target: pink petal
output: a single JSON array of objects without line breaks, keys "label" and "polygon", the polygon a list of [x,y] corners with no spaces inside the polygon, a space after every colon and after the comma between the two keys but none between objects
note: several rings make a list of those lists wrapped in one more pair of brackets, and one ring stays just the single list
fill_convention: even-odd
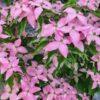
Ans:
[{"label": "pink petal", "polygon": [[75,10],[74,9],[69,7],[70,8],[65,9],[64,13],[65,11],[68,15],[67,16],[67,22],[69,22],[73,20],[75,18],[76,18],[77,15]]},{"label": "pink petal", "polygon": [[87,72],[90,76],[94,76],[94,73],[90,70],[87,71]]},{"label": "pink petal", "polygon": [[81,14],[78,14],[77,16],[79,20],[82,24],[87,24],[87,20],[86,17]]},{"label": "pink petal", "polygon": [[21,86],[22,90],[27,91],[29,88],[27,84],[28,83],[22,80],[21,82]]},{"label": "pink petal", "polygon": [[3,66],[1,66],[0,71],[1,74],[4,74],[7,70],[7,68]]},{"label": "pink petal", "polygon": [[81,41],[78,43],[74,44],[76,48],[77,47],[82,53],[84,50],[84,46],[82,42]]},{"label": "pink petal", "polygon": [[34,11],[35,18],[38,19],[38,18],[42,12],[44,10],[40,7],[37,7]]},{"label": "pink petal", "polygon": [[5,21],[1,20],[0,21],[0,25],[2,25],[6,23]]},{"label": "pink petal", "polygon": [[50,9],[48,10],[52,9],[52,6],[50,2],[46,1],[45,2],[44,0],[43,5],[42,7],[46,9]]},{"label": "pink petal", "polygon": [[7,52],[0,52],[0,58],[2,58],[3,56],[3,58],[7,56],[8,55]]},{"label": "pink petal", "polygon": [[76,16],[77,15],[72,14],[68,14],[67,17],[67,22],[69,22],[73,20]]},{"label": "pink petal", "polygon": [[94,36],[92,35],[87,35],[86,38],[89,45],[94,39]]},{"label": "pink petal", "polygon": [[29,14],[31,11],[31,9],[26,5],[22,5],[22,10],[27,14]]},{"label": "pink petal", "polygon": [[55,93],[59,95],[61,93],[63,93],[63,89],[61,88],[57,88],[59,89],[55,89]]},{"label": "pink petal", "polygon": [[42,28],[41,34],[43,37],[47,37],[50,36],[54,33],[55,29],[54,25],[52,24],[45,24],[47,25],[44,24]]},{"label": "pink petal", "polygon": [[100,28],[95,27],[97,28],[94,30],[96,34],[96,35],[100,35]]},{"label": "pink petal", "polygon": [[1,14],[5,17],[7,17],[8,13],[8,11],[7,10],[2,8],[1,10]]},{"label": "pink petal", "polygon": [[52,51],[58,49],[59,45],[59,42],[55,41],[53,42],[51,42],[48,44],[47,45],[44,49],[46,50],[44,51]]},{"label": "pink petal", "polygon": [[18,100],[18,98],[17,94],[13,93],[10,95],[10,100]]},{"label": "pink petal", "polygon": [[57,26],[60,27],[61,27],[67,24],[67,21],[65,16],[64,18],[62,18],[58,21]]},{"label": "pink petal", "polygon": [[5,34],[0,34],[0,38],[5,39],[9,37],[11,37]]},{"label": "pink petal", "polygon": [[50,94],[47,96],[47,100],[53,100],[54,98],[54,94]]},{"label": "pink petal", "polygon": [[97,45],[100,45],[100,37],[95,36],[94,39]]},{"label": "pink petal", "polygon": [[78,43],[80,40],[80,34],[76,31],[72,30],[70,33],[70,36],[73,43],[74,44]]},{"label": "pink petal", "polygon": [[46,94],[47,93],[54,93],[54,90],[52,86],[50,85],[48,85],[43,88],[43,92]]},{"label": "pink petal", "polygon": [[56,31],[55,36],[55,40],[57,41],[61,41],[63,38],[63,33],[59,31]]},{"label": "pink petal", "polygon": [[91,59],[96,62],[100,61],[99,60],[99,55],[94,55]]},{"label": "pink petal", "polygon": [[58,60],[56,56],[54,56],[52,61],[55,66],[57,67],[58,65]]},{"label": "pink petal", "polygon": [[11,70],[10,68],[6,73],[6,80],[12,76],[13,72],[12,68]]},{"label": "pink petal", "polygon": [[43,81],[48,81],[46,77],[47,76],[39,75],[38,78]]},{"label": "pink petal", "polygon": [[93,82],[92,89],[95,89],[97,86],[97,82]]},{"label": "pink petal", "polygon": [[29,13],[28,17],[27,15],[27,20],[30,25],[34,28],[36,28],[36,20],[33,13]]},{"label": "pink petal", "polygon": [[24,53],[22,54],[27,53],[26,47],[25,49],[23,46],[21,46],[17,48],[17,51],[20,53]]},{"label": "pink petal", "polygon": [[62,26],[64,27],[60,27],[58,30],[64,33],[69,33],[71,31],[71,27],[67,26]]},{"label": "pink petal", "polygon": [[[13,7],[11,7],[11,11],[10,12],[11,16],[15,19],[16,18],[22,13],[22,8],[21,10],[20,4],[16,3],[17,4]],[[15,12],[16,12],[16,13],[15,14]]]},{"label": "pink petal", "polygon": [[41,90],[39,87],[33,86],[35,87],[33,87],[28,91],[31,93],[35,93]]},{"label": "pink petal", "polygon": [[61,43],[59,47],[59,50],[61,54],[65,57],[67,57],[68,53],[68,49],[67,45],[66,45],[62,43]]},{"label": "pink petal", "polygon": [[32,95],[34,94],[28,93],[24,100],[37,100],[36,97],[37,96]]},{"label": "pink petal", "polygon": [[15,41],[14,45],[17,47],[21,45],[21,39],[19,39]]},{"label": "pink petal", "polygon": [[30,1],[28,0],[22,0],[23,3],[28,3]]},{"label": "pink petal", "polygon": [[7,100],[9,98],[10,94],[6,92],[1,95],[1,100]]},{"label": "pink petal", "polygon": [[8,59],[2,57],[1,59],[0,57],[0,62],[5,65],[7,66],[9,63]]},{"label": "pink petal", "polygon": [[27,92],[23,92],[23,90],[20,94],[19,92],[18,98],[21,99],[27,96]]},{"label": "pink petal", "polygon": [[22,73],[22,71],[19,66],[14,67],[16,68],[12,68],[14,72],[17,72]]},{"label": "pink petal", "polygon": [[28,67],[27,70],[28,75],[33,76],[35,76],[35,73],[32,72],[34,72],[34,68],[32,67]]},{"label": "pink petal", "polygon": [[70,7],[67,8],[63,11],[69,14],[74,14],[75,16],[76,12],[75,9],[74,9]]}]

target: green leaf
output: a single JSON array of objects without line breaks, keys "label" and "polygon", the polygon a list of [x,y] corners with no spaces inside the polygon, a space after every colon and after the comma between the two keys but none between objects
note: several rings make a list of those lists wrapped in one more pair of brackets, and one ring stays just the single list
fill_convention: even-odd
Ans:
[{"label": "green leaf", "polygon": [[56,3],[56,0],[50,0],[51,3]]},{"label": "green leaf", "polygon": [[12,75],[6,82],[11,88],[13,86],[13,82],[14,78]]},{"label": "green leaf", "polygon": [[38,19],[38,21],[40,26],[40,28],[43,22],[43,17],[41,15]]},{"label": "green leaf", "polygon": [[45,48],[44,47],[47,43],[47,39],[43,38],[39,41],[39,43],[36,47],[34,53],[33,51],[33,55],[34,55],[38,54],[41,50],[41,49]]},{"label": "green leaf", "polygon": [[40,81],[37,85],[42,88],[46,86],[47,85],[49,84],[46,82]]},{"label": "green leaf", "polygon": [[93,14],[98,17],[100,17],[100,9],[97,9],[99,10],[93,11]]},{"label": "green leaf", "polygon": [[37,32],[40,33],[42,28],[43,21],[43,17],[41,16],[40,15],[38,19],[39,27],[39,28]]},{"label": "green leaf", "polygon": [[81,75],[77,84],[76,83],[76,87],[79,91],[85,93],[83,92],[87,92],[88,93],[91,88],[92,84],[91,78],[90,77],[86,78],[86,74],[85,73]]},{"label": "green leaf", "polygon": [[60,72],[62,71],[60,70],[63,66],[65,62],[65,58],[62,58],[62,56],[59,56],[58,59],[58,65],[54,73],[54,76],[58,76],[60,74],[58,73],[62,74]]},{"label": "green leaf", "polygon": [[69,0],[68,2],[64,4],[64,8],[68,7],[69,6],[76,5],[76,0]]},{"label": "green leaf", "polygon": [[25,18],[19,23],[18,24],[18,33],[20,37],[23,31],[24,31],[27,24],[27,22]]},{"label": "green leaf", "polygon": [[4,0],[2,1],[8,5],[12,4],[11,3],[11,0]]},{"label": "green leaf", "polygon": [[68,3],[71,4],[76,4],[76,0],[69,0]]},{"label": "green leaf", "polygon": [[12,35],[13,33],[11,29],[11,27],[7,26],[8,27],[4,27],[4,32],[9,35]]},{"label": "green leaf", "polygon": [[46,68],[47,68],[51,67],[49,66],[52,62],[53,56],[54,58],[55,52],[53,51],[51,52],[49,52],[48,55],[48,59],[46,61],[46,65],[45,63]]},{"label": "green leaf", "polygon": [[33,60],[37,61],[38,63],[42,63],[43,55],[44,54],[38,54],[34,56]]}]

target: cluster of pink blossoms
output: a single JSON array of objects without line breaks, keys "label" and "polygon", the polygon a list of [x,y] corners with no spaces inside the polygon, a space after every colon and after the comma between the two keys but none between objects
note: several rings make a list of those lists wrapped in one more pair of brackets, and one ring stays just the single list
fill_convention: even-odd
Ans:
[{"label": "cluster of pink blossoms", "polygon": [[64,13],[68,15],[66,15],[58,21],[58,23],[53,22],[55,21],[50,21],[50,24],[44,24],[42,28],[41,35],[43,37],[48,37],[53,35],[54,33],[54,40],[51,41],[53,42],[51,42],[45,47],[45,51],[50,51],[54,50],[59,49],[60,53],[65,57],[67,57],[68,53],[68,50],[67,45],[71,44],[71,43],[81,51],[83,52],[84,50],[84,45],[82,41],[84,41],[85,39],[85,41],[88,45],[93,41],[94,41],[97,48],[99,49],[100,47],[100,39],[99,37],[100,33],[100,29],[98,24],[94,24],[97,19],[98,21],[98,18],[92,19],[93,16],[90,17],[90,15],[87,17],[86,17],[80,12],[77,13],[74,8],[68,8],[64,10]]},{"label": "cluster of pink blossoms", "polygon": [[[36,100],[40,98],[42,98],[44,100],[54,100],[52,99],[57,100],[57,99],[62,100],[62,99],[64,100],[68,99],[69,100],[74,99],[72,100],[77,100],[77,93],[76,89],[75,89],[62,79],[54,78],[52,74],[55,69],[55,64],[51,66],[52,67],[48,70],[42,65],[38,65],[37,62],[32,62],[32,66],[28,66],[26,69],[26,73],[20,73],[22,74],[21,78],[22,77],[20,85],[19,82],[18,84],[16,77],[14,80],[14,84],[12,89],[8,86],[10,85],[6,85],[3,93],[1,96],[1,99],[7,100],[6,99],[10,98],[10,100],[14,100],[12,99],[19,100],[21,99],[26,100]],[[43,87],[40,87],[39,84],[41,82],[47,83],[47,85]],[[37,94],[39,91],[40,95]]]},{"label": "cluster of pink blossoms", "polygon": [[99,7],[100,1],[98,0],[78,0],[78,3],[80,6],[87,7],[90,9],[95,10]]},{"label": "cluster of pink blossoms", "polygon": [[17,72],[22,73],[22,72],[19,65],[17,64],[19,64],[19,60],[17,56],[18,53],[22,53],[23,54],[27,53],[26,47],[25,49],[22,45],[21,47],[21,40],[19,39],[17,40],[13,43],[6,43],[0,44],[0,70],[1,74],[4,74],[5,72],[5,77],[6,81],[9,77],[11,77],[14,72]]},{"label": "cluster of pink blossoms", "polygon": [[[79,96],[82,100],[89,100],[89,96],[84,92],[81,92],[76,89],[76,87],[72,86],[69,82],[65,77],[61,78],[54,76],[54,74],[59,65],[58,56],[61,54],[62,57],[66,59],[71,53],[69,49],[69,45],[73,45],[73,47],[78,49],[83,54],[85,50],[85,46],[88,45],[88,46],[93,43],[97,53],[89,58],[90,62],[91,62],[96,65],[95,66],[97,72],[95,74],[92,70],[86,70],[84,67],[86,74],[87,74],[91,77],[92,81],[92,89],[96,89],[96,88],[100,87],[100,73],[99,75],[100,67],[100,18],[96,16],[89,12],[85,17],[85,15],[82,11],[78,10],[74,7],[69,6],[71,7],[64,8],[64,4],[62,4],[59,0],[53,3],[52,0],[15,0],[12,5],[7,5],[9,6],[4,5],[4,3],[0,2],[0,57],[0,78],[3,77],[4,81],[2,92],[1,94],[0,92],[0,99],[3,100],[43,100],[78,100]],[[21,23],[24,18],[27,22],[27,23],[31,25],[36,31],[40,29],[41,30],[38,35],[37,38],[41,39],[47,39],[48,42],[39,53],[41,53],[41,51],[44,58],[41,60],[43,60],[42,64],[39,64],[38,61],[33,60],[34,56],[34,50],[30,53],[28,44],[29,46],[28,42],[24,47],[22,41],[23,43],[22,37],[27,39],[27,33],[25,29],[23,30],[21,39],[18,35],[18,33],[15,27],[14,31],[9,33],[10,30],[12,26],[11,25],[14,27],[13,23]],[[81,6],[86,9],[87,8],[92,9],[92,11],[98,8],[99,6],[99,0],[96,3],[96,0],[78,0],[77,3],[80,7]],[[50,64],[47,69],[45,63],[48,57],[49,58],[48,54],[52,51],[56,52],[55,53],[55,55],[51,60],[51,64]],[[46,11],[55,14],[55,16],[59,17],[57,21],[53,18],[44,17],[46,16]],[[39,21],[38,21],[41,16],[46,20],[46,19],[49,21],[45,22],[45,20],[39,27]],[[13,84],[11,87],[8,82],[10,78],[13,78]],[[23,61],[23,65],[20,65],[21,61]],[[34,47],[35,51],[37,49],[35,45]],[[28,60],[30,60],[31,64],[28,63]],[[18,73],[19,77],[15,75]],[[10,39],[12,40],[10,41],[6,41]],[[24,26],[23,24],[21,28]],[[33,39],[34,41],[34,36]],[[38,44],[33,44],[36,45]]]}]

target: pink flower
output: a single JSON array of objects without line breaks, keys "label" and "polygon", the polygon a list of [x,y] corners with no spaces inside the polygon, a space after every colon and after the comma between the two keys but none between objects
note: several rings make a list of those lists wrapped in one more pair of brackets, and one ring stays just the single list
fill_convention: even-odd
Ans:
[{"label": "pink flower", "polygon": [[61,42],[56,41],[52,41],[54,42],[51,42],[48,44],[47,45],[44,49],[46,50],[44,51],[50,51],[57,50],[58,49],[61,54],[65,57],[67,57],[68,54],[68,50],[67,45]]},{"label": "pink flower", "polygon": [[96,10],[97,9],[99,5],[99,1],[97,0],[78,0],[77,4],[80,4],[78,5],[85,7],[83,6],[87,6],[89,9],[93,10]]},{"label": "pink flower", "polygon": [[[66,45],[67,44],[70,44],[71,42],[75,45],[74,46],[78,48],[82,51],[84,51],[84,46],[82,41],[81,43],[82,37],[80,31],[82,31],[82,27],[81,27],[76,23],[72,23],[68,25],[65,24],[68,24],[65,17],[63,18],[61,18],[58,22],[56,26],[55,22],[52,22],[51,20],[51,24],[43,25],[41,33],[42,36],[45,37],[52,36],[54,33],[54,37],[56,41],[64,41]],[[70,35],[66,37],[63,36],[66,35]]]},{"label": "pink flower", "polygon": [[27,53],[27,51],[25,47],[21,46],[21,39],[16,40],[14,43],[10,43],[6,44],[6,48],[9,50],[11,55],[16,55],[18,53],[22,53],[23,54]]},{"label": "pink flower", "polygon": [[[25,17],[27,17],[27,20],[30,25],[34,28],[37,28],[37,22],[36,22],[40,15],[43,11],[43,7],[45,9],[50,9],[48,10],[52,9],[51,3],[47,1],[43,0],[44,1],[40,0],[41,1],[38,0],[36,1],[28,1],[30,2],[27,1],[22,3],[22,5],[17,5],[17,7],[18,11],[16,15],[16,16],[19,15],[19,21],[20,21]],[[19,6],[23,6],[19,9],[21,10],[18,9],[19,7]]]},{"label": "pink flower", "polygon": [[41,93],[41,94],[43,98],[43,100],[48,100],[46,99],[51,100],[58,100],[56,99],[61,100],[69,100],[74,99],[72,100],[77,100],[76,95],[76,91],[67,83],[62,80],[58,79],[54,79],[50,84],[50,85],[45,86],[43,89],[43,93]]},{"label": "pink flower", "polygon": [[34,6],[41,7],[42,10],[43,8],[46,9],[51,10],[52,8],[52,7],[51,3],[45,0],[36,0],[38,1],[30,2],[30,4]]},{"label": "pink flower", "polygon": [[52,35],[55,31],[55,28],[53,24],[43,24],[41,34],[44,38],[45,37],[52,36]]},{"label": "pink flower", "polygon": [[99,72],[100,70],[100,55],[98,53],[96,56],[95,54],[92,58],[93,61],[97,62],[97,68]]},{"label": "pink flower", "polygon": [[70,35],[72,42],[74,45],[74,46],[78,48],[82,51],[84,51],[84,47],[82,42],[80,41],[81,39],[80,35],[77,31],[73,31],[73,29],[70,33]]},{"label": "pink flower", "polygon": [[[38,83],[40,81],[38,80],[47,81],[48,81],[46,77],[45,70],[43,65],[37,65],[39,66],[34,67],[36,66],[28,67],[27,70],[28,75],[32,76],[33,78],[33,79],[37,80]],[[34,63],[34,62],[33,61],[33,63]]]},{"label": "pink flower", "polygon": [[89,98],[86,94],[86,93],[82,94],[78,94],[82,97],[82,100],[89,100]]},{"label": "pink flower", "polygon": [[87,24],[87,20],[85,16],[83,16],[83,14],[79,12],[78,14],[76,11],[76,10],[70,7],[68,8],[67,8],[63,11],[66,12],[68,14],[66,18],[67,18],[67,22],[71,22],[73,20],[77,18],[81,23],[81,24],[86,25]]},{"label": "pink flower", "polygon": [[28,99],[33,100],[37,100],[37,97],[34,95],[32,94],[37,92],[40,91],[40,88],[35,86],[32,79],[29,78],[31,77],[25,76],[24,77],[22,81],[21,79],[21,85],[22,91],[23,92],[19,93],[18,97],[20,98],[18,99],[30,100]]},{"label": "pink flower", "polygon": [[99,86],[100,86],[100,74],[96,73],[98,74],[93,74],[95,73],[89,70],[87,73],[90,75],[93,81],[92,89],[94,89]]},{"label": "pink flower", "polygon": [[19,87],[17,83],[14,81],[14,85],[12,86],[12,90],[9,85],[6,85],[4,91],[1,96],[1,99],[3,100],[7,100],[9,98],[11,100],[19,100],[19,98],[17,94],[18,90],[19,92]]},{"label": "pink flower", "polygon": [[56,1],[56,3],[52,4],[52,8],[54,9],[54,12],[60,13],[61,10],[63,6],[64,5],[60,2],[62,1]]},{"label": "pink flower", "polygon": [[6,73],[6,80],[10,77],[11,77],[14,72],[17,72],[22,73],[22,72],[19,65],[18,66],[19,60],[15,57],[10,57],[9,60],[10,62],[7,68]]},{"label": "pink flower", "polygon": [[19,3],[15,3],[15,5],[11,7],[10,13],[12,18],[15,19],[20,16],[20,15],[22,12],[21,5]]},{"label": "pink flower", "polygon": [[[10,77],[11,77],[14,72],[17,72],[22,73],[22,72],[19,65],[18,66],[19,62],[19,59],[17,57],[16,58],[14,54],[13,56],[9,55],[8,51],[7,53],[5,48],[3,48],[1,52],[0,50],[0,68],[1,74],[5,74],[6,80]],[[4,50],[6,51],[3,51]]]},{"label": "pink flower", "polygon": [[43,24],[42,31],[41,30],[41,35],[44,37],[52,36],[54,33],[55,37],[56,38],[58,39],[59,36],[60,41],[63,36],[65,32],[66,33],[69,32],[65,29],[67,29],[65,25],[67,24],[66,18],[64,18],[66,17],[62,18],[58,21],[57,25],[54,21],[50,21],[50,24]]}]

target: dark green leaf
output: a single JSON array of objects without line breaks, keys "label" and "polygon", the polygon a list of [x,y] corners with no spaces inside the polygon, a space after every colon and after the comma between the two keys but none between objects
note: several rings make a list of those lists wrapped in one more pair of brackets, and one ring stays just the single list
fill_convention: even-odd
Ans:
[{"label": "dark green leaf", "polygon": [[99,10],[93,11],[93,14],[98,17],[100,17],[100,9],[97,9]]},{"label": "dark green leaf", "polygon": [[12,1],[13,0],[3,0],[4,3],[8,5],[10,5]]},{"label": "dark green leaf", "polygon": [[19,24],[18,22],[18,33],[20,37],[23,31],[24,31],[27,24],[27,22],[24,18]]}]

